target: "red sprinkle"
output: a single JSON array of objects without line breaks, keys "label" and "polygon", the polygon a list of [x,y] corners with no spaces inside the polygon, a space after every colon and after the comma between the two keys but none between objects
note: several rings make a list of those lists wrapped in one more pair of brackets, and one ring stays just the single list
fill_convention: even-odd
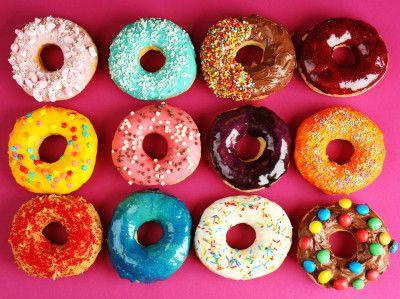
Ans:
[{"label": "red sprinkle", "polygon": [[61,124],[62,128],[66,128],[67,127],[67,123],[64,122]]}]

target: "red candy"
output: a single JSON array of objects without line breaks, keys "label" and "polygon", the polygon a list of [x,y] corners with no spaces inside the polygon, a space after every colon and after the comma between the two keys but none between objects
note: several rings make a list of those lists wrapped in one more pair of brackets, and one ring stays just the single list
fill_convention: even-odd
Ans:
[{"label": "red candy", "polygon": [[352,220],[349,214],[345,213],[347,214],[344,214],[340,215],[338,220],[339,224],[343,227],[349,227],[351,225],[352,221]]},{"label": "red candy", "polygon": [[363,243],[367,242],[368,238],[368,231],[363,229],[358,229],[356,233],[356,237],[357,241],[361,242],[359,243]]},{"label": "red candy", "polygon": [[309,248],[311,244],[311,238],[307,237],[301,237],[298,244],[300,248],[300,249],[305,250],[309,249]]},{"label": "red candy", "polygon": [[61,124],[62,128],[66,128],[67,127],[67,123],[64,122]]},{"label": "red candy", "polygon": [[376,270],[369,270],[366,275],[366,277],[369,281],[373,281],[377,280],[379,276],[379,272]]},{"label": "red candy", "polygon": [[334,281],[333,285],[336,290],[344,290],[348,288],[348,281],[345,279],[338,279]]}]

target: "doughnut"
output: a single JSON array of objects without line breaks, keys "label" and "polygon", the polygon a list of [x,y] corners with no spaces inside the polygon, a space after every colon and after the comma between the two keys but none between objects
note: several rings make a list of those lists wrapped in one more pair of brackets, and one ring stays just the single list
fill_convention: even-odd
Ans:
[{"label": "doughnut", "polygon": [[[231,196],[216,201],[205,210],[196,229],[194,243],[194,247],[197,255],[201,261],[210,271],[227,278],[237,280],[248,280],[266,275],[278,269],[288,254],[291,245],[292,227],[289,219],[284,210],[277,204],[265,198],[255,195],[249,196]],[[241,250],[231,248],[226,241],[226,234],[230,228],[241,223],[246,223],[255,229],[256,238],[253,244],[248,248]]]},{"label": "doughnut", "polygon": [[[297,131],[294,156],[296,165],[301,175],[308,181],[327,194],[349,194],[365,187],[370,184],[378,177],[382,170],[385,157],[385,147],[383,134],[377,126],[367,117],[360,112],[348,107],[332,107],[321,111],[309,117],[303,121]],[[354,146],[354,152],[349,162],[342,165],[330,160],[326,153],[326,149],[330,141],[339,139],[346,140]]]},{"label": "doughnut", "polygon": [[[57,195],[51,194],[35,197],[22,205],[13,219],[9,240],[16,263],[23,271],[32,276],[53,279],[81,274],[92,265],[101,249],[102,239],[102,228],[99,216],[92,204],[88,203],[84,198],[70,195]],[[53,244],[41,233],[48,224],[58,222],[66,229],[68,236],[67,242],[62,245]]]},{"label": "doughnut", "polygon": [[[347,97],[362,94],[371,88],[380,81],[386,72],[388,61],[388,53],[384,42],[374,27],[360,20],[354,20],[347,18],[336,18],[329,19],[315,26],[303,35],[296,44],[299,72],[306,83],[312,90],[325,95],[337,97]],[[332,56],[334,50],[340,47],[346,47],[351,49],[356,61],[353,66],[342,66],[336,63]]]},{"label": "doughnut", "polygon": [[[123,91],[135,98],[143,100],[164,100],[178,95],[188,90],[194,81],[196,76],[197,68],[195,58],[195,51],[189,35],[180,27],[174,23],[168,20],[155,18],[141,18],[135,22],[124,27],[113,41],[110,50],[109,63],[110,75],[115,84]],[[141,57],[150,50],[160,51],[165,57],[165,64],[161,69],[155,72],[148,72],[144,70],[140,63]]]},{"label": "doughnut", "polygon": [[[223,19],[210,28],[201,47],[200,54],[202,73],[207,84],[217,97],[224,98],[230,98],[237,101],[244,100],[256,100],[261,99],[282,88],[289,82],[293,74],[296,64],[295,50],[289,34],[283,26],[265,18],[255,15],[244,17]],[[236,54],[241,48],[250,45],[257,46],[263,50],[261,62],[245,66],[235,60]]]},{"label": "doughnut", "polygon": [[[278,180],[287,170],[289,163],[289,156],[291,140],[289,129],[286,123],[276,114],[265,107],[258,107],[247,105],[235,109],[224,112],[217,117],[212,125],[208,138],[208,148],[211,163],[226,184],[236,189],[248,192],[268,187]],[[259,152],[254,158],[247,160],[241,160],[236,151],[236,146],[240,139],[247,135],[256,136],[260,144]]]},{"label": "doughnut", "polygon": [[[50,193],[63,194],[70,193],[80,188],[91,176],[93,172],[96,160],[97,146],[97,135],[89,119],[76,111],[59,107],[48,106],[44,106],[34,111],[28,113],[17,120],[9,137],[8,150],[9,164],[13,175],[17,183],[29,191],[36,193]],[[67,141],[67,146],[64,153],[59,160],[53,163],[49,163],[42,161],[39,155],[39,148],[44,139],[53,135],[62,135]]]},{"label": "doughnut", "polygon": [[[326,288],[334,288],[338,290],[343,290],[351,286],[356,289],[362,289],[369,281],[376,280],[387,268],[389,264],[389,254],[393,245],[398,242],[392,241],[387,229],[381,218],[365,204],[354,204],[348,199],[341,199],[337,203],[327,207],[316,206],[304,216],[299,226],[298,235],[297,257],[300,264],[313,281]],[[335,256],[331,251],[330,236],[339,231],[349,232],[355,239],[357,246],[356,251],[350,259]]]},{"label": "doughnut", "polygon": [[[190,214],[183,202],[176,198],[155,190],[148,190],[134,193],[119,204],[115,210],[110,225],[108,236],[108,245],[110,257],[113,266],[121,278],[125,278],[133,282],[149,283],[166,279],[176,272],[180,268],[187,257],[190,246],[191,218]],[[159,242],[148,246],[144,246],[139,243],[137,239],[137,231],[143,224],[152,221],[158,222],[163,230],[163,235]]]},{"label": "doughnut", "polygon": [[[162,102],[161,104],[145,106],[135,112],[133,111],[121,122],[114,136],[112,144],[112,159],[114,164],[123,177],[130,184],[143,185],[147,186],[152,185],[170,185],[178,183],[188,177],[196,168],[199,163],[201,155],[201,150],[200,133],[194,121],[185,111]],[[168,151],[165,157],[161,159],[154,159],[147,155],[143,148],[143,139],[150,134],[158,134],[165,138],[168,145]]]},{"label": "doughnut", "polygon": [[[27,93],[35,98],[38,102],[52,102],[69,99],[80,93],[87,85],[96,71],[98,59],[97,48],[88,33],[78,25],[68,20],[49,16],[44,18],[36,18],[33,22],[26,24],[22,30],[14,30],[17,36],[11,47],[11,53],[9,61],[12,67],[13,73],[13,78],[23,89]],[[55,45],[61,48],[64,58],[63,66],[59,70],[53,71],[47,70],[42,61],[40,55],[43,48],[49,45]]]}]

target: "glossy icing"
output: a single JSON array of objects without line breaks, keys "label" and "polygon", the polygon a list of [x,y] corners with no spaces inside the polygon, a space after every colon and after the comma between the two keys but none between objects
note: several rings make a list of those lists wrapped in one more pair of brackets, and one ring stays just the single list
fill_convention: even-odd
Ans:
[{"label": "glossy icing", "polygon": [[[272,111],[264,107],[256,107],[247,105],[220,114],[215,120],[210,131],[208,143],[208,148],[212,163],[225,182],[234,187],[241,190],[253,190],[268,187],[276,181],[286,172],[289,162],[289,156],[291,141],[290,133],[287,124]],[[255,160],[245,161],[241,160],[238,156],[235,147],[239,140],[247,134],[256,137],[260,137],[265,145],[263,150]]]},{"label": "glossy icing", "polygon": [[[189,89],[195,79],[197,70],[194,47],[188,34],[180,27],[174,23],[168,20],[155,18],[142,18],[131,24],[126,25],[119,33],[112,43],[110,48],[109,67],[111,77],[115,84],[125,92],[136,98],[143,100],[162,100],[176,96]],[[148,72],[144,70],[140,64],[140,59],[142,55],[150,49],[155,49],[161,51],[165,57],[165,64],[161,69],[155,72]]]},{"label": "glossy icing", "polygon": [[[11,171],[17,183],[29,191],[37,193],[47,193],[65,194],[70,193],[80,188],[91,176],[93,172],[96,160],[98,142],[96,132],[89,119],[76,111],[59,107],[48,106],[44,106],[40,108],[28,113],[17,120],[10,135],[8,145],[8,154]],[[65,137],[67,144],[65,151],[58,161],[52,163],[48,163],[41,160],[39,154],[39,148],[44,139],[52,135],[59,135]]]},{"label": "glossy icing", "polygon": [[[148,190],[134,193],[119,204],[115,210],[109,229],[108,238],[108,243],[110,258],[113,266],[120,276],[133,282],[139,282],[148,283],[166,279],[179,269],[187,257],[190,245],[191,220],[191,216],[184,203],[176,198],[165,194],[159,191],[154,191]],[[137,242],[137,232],[140,226],[149,221],[155,221],[159,223],[163,230],[163,235],[159,242],[146,247],[143,246]]]},{"label": "glossy icing", "polygon": [[[386,47],[384,42],[374,27],[362,21],[345,18],[338,18],[336,19],[329,19],[315,26],[304,34],[297,42],[297,48],[298,66],[300,71],[306,82],[312,85],[316,90],[329,95],[343,96],[355,94],[359,94],[366,91],[378,82],[385,74],[388,62],[388,56]],[[356,62],[354,66],[346,67],[338,65],[332,57],[334,48],[345,46],[350,48],[355,56]]]},{"label": "glossy icing", "polygon": [[[97,50],[95,45],[88,33],[81,27],[69,20],[49,16],[44,18],[35,18],[34,21],[27,24],[20,30],[14,30],[17,36],[11,47],[11,53],[9,61],[12,67],[14,80],[29,94],[35,98],[38,102],[53,102],[59,100],[66,100],[80,93],[90,81],[96,69],[98,60]],[[63,53],[64,61],[63,65],[59,70],[53,71],[48,71],[43,64],[40,57],[40,53],[45,46],[50,44],[59,46]]]},{"label": "glossy icing", "polygon": [[[298,234],[299,243],[297,251],[297,257],[299,262],[305,269],[308,274],[314,281],[327,288],[345,289],[350,285],[356,288],[360,284],[359,279],[366,285],[371,277],[375,280],[386,270],[389,264],[390,244],[393,243],[387,231],[387,227],[383,224],[378,215],[371,209],[364,205],[351,204],[349,200],[345,199],[350,205],[343,205],[343,199],[337,204],[325,207],[316,206],[306,214],[300,224]],[[352,257],[348,258],[336,257],[331,250],[331,245],[328,237],[338,231],[345,231],[352,234],[357,244],[356,251]],[[322,223],[322,229],[316,233],[310,232],[310,223],[316,221]],[[331,274],[327,281],[321,280],[319,276],[321,272],[328,269]],[[318,215],[322,209],[330,211],[330,215],[327,219],[321,220]],[[351,220],[348,225],[340,221],[343,215],[347,216]],[[370,222],[380,222],[380,226],[373,226]],[[310,240],[305,246],[304,240]],[[367,211],[361,214],[360,211]],[[310,268],[310,264],[315,265]]]},{"label": "glossy icing", "polygon": [[[239,280],[248,280],[266,275],[276,270],[282,263],[286,257],[291,245],[292,227],[289,219],[284,210],[277,204],[263,197],[254,195],[250,196],[232,196],[218,200],[212,204],[204,211],[196,230],[194,242],[194,246],[197,255],[203,264],[211,271],[227,278]],[[245,223],[253,227],[256,233],[256,238],[253,244],[248,248],[241,250],[231,248],[226,241],[226,235],[229,229],[240,223]]]}]

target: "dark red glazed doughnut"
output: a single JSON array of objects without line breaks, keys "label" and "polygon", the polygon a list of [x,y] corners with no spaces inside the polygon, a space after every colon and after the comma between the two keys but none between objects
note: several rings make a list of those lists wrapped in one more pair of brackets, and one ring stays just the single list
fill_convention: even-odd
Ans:
[{"label": "dark red glazed doughnut", "polygon": [[[315,26],[304,34],[296,43],[299,70],[304,80],[313,90],[327,95],[339,97],[344,97],[357,95],[363,93],[374,86],[384,75],[386,71],[388,62],[388,56],[386,47],[384,42],[374,27],[362,21],[345,18],[336,18],[334,19],[329,19]],[[332,56],[334,50],[339,47],[349,47],[352,51],[355,57],[356,63],[351,66],[342,66],[336,63]]]}]

